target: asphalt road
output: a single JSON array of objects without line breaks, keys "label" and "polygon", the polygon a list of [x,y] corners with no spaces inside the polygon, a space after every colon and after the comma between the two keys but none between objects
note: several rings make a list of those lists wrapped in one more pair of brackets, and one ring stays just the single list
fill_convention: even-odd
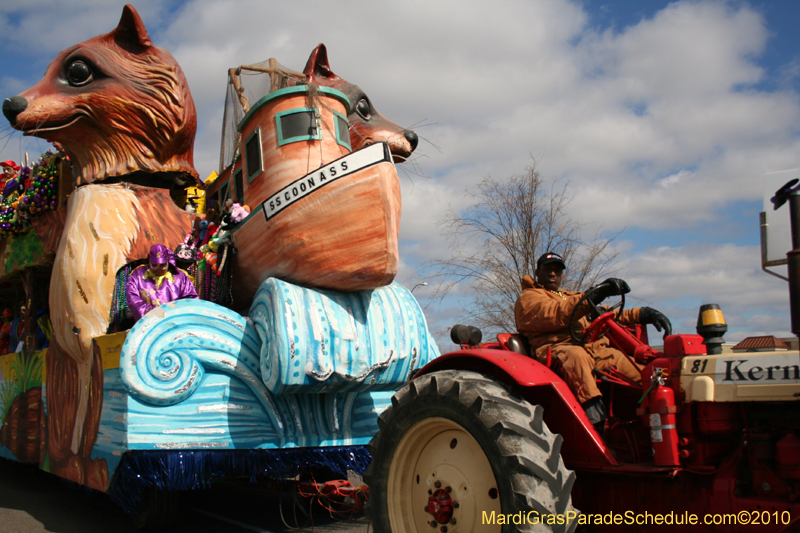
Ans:
[{"label": "asphalt road", "polygon": [[[34,467],[0,458],[0,533],[105,533],[109,532],[132,533],[141,531],[133,527],[126,514],[104,494],[80,488]],[[192,492],[186,497],[178,523],[168,531],[176,533],[219,533],[270,532],[275,533],[312,531],[322,533],[369,533],[369,519],[362,517],[352,522],[333,520],[327,511],[317,506],[310,518],[305,517],[288,496],[250,486],[226,484],[215,485],[212,489]]]}]

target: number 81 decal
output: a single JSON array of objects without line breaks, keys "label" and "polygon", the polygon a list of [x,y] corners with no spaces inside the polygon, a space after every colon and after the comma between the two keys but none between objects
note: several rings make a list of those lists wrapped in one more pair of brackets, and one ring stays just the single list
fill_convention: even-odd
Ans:
[{"label": "number 81 decal", "polygon": [[693,373],[704,373],[707,365],[708,359],[701,359],[703,360],[697,359],[699,360],[694,360],[690,372]]}]

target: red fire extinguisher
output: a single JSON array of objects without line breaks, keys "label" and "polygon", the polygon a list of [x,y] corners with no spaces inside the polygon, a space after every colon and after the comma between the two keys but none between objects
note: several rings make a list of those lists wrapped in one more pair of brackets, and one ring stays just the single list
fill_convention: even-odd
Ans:
[{"label": "red fire extinguisher", "polygon": [[675,466],[680,464],[678,448],[678,435],[676,427],[675,404],[675,397],[673,389],[665,385],[665,376],[660,368],[655,370],[653,377],[653,387],[649,395],[649,422],[655,466]]}]

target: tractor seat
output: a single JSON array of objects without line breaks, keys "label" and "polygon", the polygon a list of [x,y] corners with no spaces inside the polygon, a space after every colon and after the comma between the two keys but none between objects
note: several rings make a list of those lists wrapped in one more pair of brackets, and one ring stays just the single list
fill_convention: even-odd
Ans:
[{"label": "tractor seat", "polygon": [[[498,342],[502,348],[514,352],[536,359],[536,357],[531,355],[530,345],[528,340],[523,334],[514,334],[504,333],[497,336]],[[540,362],[560,376],[559,371],[561,367],[560,361],[553,362],[550,348],[548,347],[545,360]]]},{"label": "tractor seat", "polygon": [[501,334],[498,334],[498,342],[505,349],[530,357],[529,346],[527,339],[523,336],[518,334],[512,334],[505,333]]},{"label": "tractor seat", "polygon": [[528,348],[528,344],[527,340],[523,337],[519,335],[511,335],[508,341],[508,346],[510,350],[523,355],[530,356]]}]

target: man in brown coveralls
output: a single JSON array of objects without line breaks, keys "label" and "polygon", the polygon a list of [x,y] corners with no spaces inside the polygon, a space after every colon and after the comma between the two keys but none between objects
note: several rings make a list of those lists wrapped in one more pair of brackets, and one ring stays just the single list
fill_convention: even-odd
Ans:
[{"label": "man in brown coveralls", "polygon": [[[515,305],[515,318],[518,331],[526,336],[529,341],[532,354],[542,363],[546,359],[547,347],[551,347],[553,369],[562,376],[584,408],[592,424],[602,430],[606,416],[605,408],[593,372],[595,368],[602,370],[614,365],[620,373],[636,381],[641,381],[640,369],[629,361],[622,352],[609,346],[609,339],[602,337],[593,343],[581,345],[574,344],[569,331],[570,315],[582,296],[582,292],[560,290],[566,266],[560,255],[551,252],[543,255],[538,259],[535,275],[537,281],[526,275],[522,280],[522,291]],[[653,324],[658,331],[664,330],[664,337],[671,334],[671,325],[666,316],[654,309],[646,307],[623,310],[617,320],[621,325]],[[595,305],[607,297],[627,294],[631,289],[625,281],[615,278],[609,278],[589,297]],[[581,329],[589,325],[586,316],[592,307],[586,301],[576,313],[576,319],[581,317]]]}]

